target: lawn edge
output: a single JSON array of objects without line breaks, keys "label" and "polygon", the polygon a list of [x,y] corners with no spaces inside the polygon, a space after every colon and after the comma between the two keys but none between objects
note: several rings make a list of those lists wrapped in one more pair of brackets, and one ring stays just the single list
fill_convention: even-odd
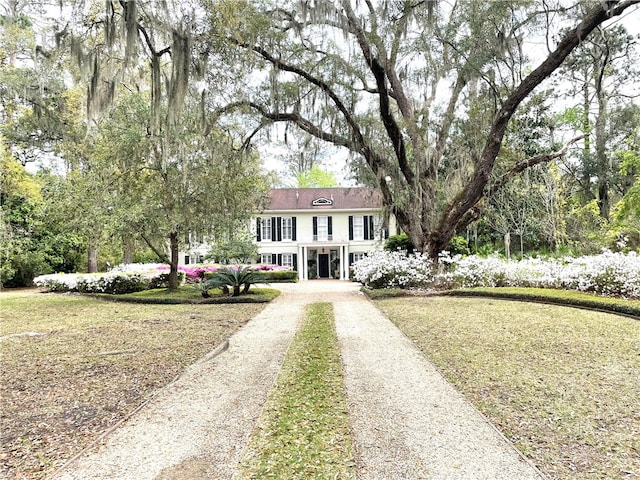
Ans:
[{"label": "lawn edge", "polygon": [[493,298],[507,300],[537,303],[570,307],[583,309],[597,312],[614,314],[627,317],[636,320],[640,320],[640,307],[618,303],[599,301],[598,296],[591,299],[586,299],[577,298],[548,296],[543,294],[524,291],[520,293],[495,291],[462,289],[463,290],[453,290],[438,292],[434,295],[441,296],[480,297]]},{"label": "lawn edge", "polygon": [[275,289],[266,289],[270,291],[261,293],[259,289],[255,294],[236,296],[238,297],[228,296],[201,298],[171,298],[170,296],[162,297],[144,297],[130,296],[130,294],[119,295],[107,294],[85,294],[88,296],[98,299],[107,301],[127,303],[142,304],[174,305],[181,304],[191,304],[195,305],[206,304],[229,304],[252,303],[269,303],[280,295],[282,291]]},{"label": "lawn edge", "polygon": [[83,456],[105,442],[106,439],[120,427],[127,422],[136,414],[149,404],[164,391],[172,386],[193,367],[209,361],[220,355],[228,349],[229,345],[229,336],[223,341],[217,345],[210,351],[199,358],[193,364],[187,365],[164,385],[157,389],[152,391],[142,402],[126,414],[117,422],[109,427],[97,437],[89,444],[63,463],[55,470],[51,474],[47,475],[46,479],[54,480],[66,470],[78,461]]},{"label": "lawn edge", "polygon": [[[595,295],[591,298],[573,298],[566,296],[545,295],[537,290],[532,292],[523,287],[521,292],[505,292],[498,289],[492,290],[458,289],[415,293],[400,289],[369,289],[363,286],[360,290],[372,300],[410,296],[418,297],[435,296],[480,297],[563,306],[583,309],[598,312],[614,314],[627,317],[636,320],[640,320],[640,307],[624,304],[625,300],[617,299],[613,303],[608,296],[605,302]],[[553,290],[554,294],[563,290]]]}]

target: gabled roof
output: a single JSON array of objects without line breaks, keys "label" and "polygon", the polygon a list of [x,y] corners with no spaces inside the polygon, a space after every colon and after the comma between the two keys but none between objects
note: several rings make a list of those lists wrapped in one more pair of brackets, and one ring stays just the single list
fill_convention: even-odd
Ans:
[{"label": "gabled roof", "polygon": [[269,191],[269,201],[265,207],[268,211],[281,210],[324,210],[377,209],[383,206],[381,193],[371,188],[347,187],[345,188],[295,188],[273,189]]}]

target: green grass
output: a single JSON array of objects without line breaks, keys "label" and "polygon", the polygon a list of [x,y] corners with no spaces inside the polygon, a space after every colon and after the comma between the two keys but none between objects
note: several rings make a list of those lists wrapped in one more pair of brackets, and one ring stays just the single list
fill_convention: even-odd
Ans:
[{"label": "green grass", "polygon": [[360,290],[373,300],[377,299],[390,298],[401,297],[410,295],[409,291],[405,289],[393,288],[375,289],[371,289],[364,287]]},{"label": "green grass", "polygon": [[632,300],[609,297],[605,297],[583,292],[564,290],[533,288],[499,287],[501,288],[474,288],[455,290],[446,293],[447,295],[460,296],[479,296],[509,298],[528,301],[534,301],[556,303],[564,305],[600,309],[640,317],[640,300]]},{"label": "green grass", "polygon": [[[0,402],[2,409],[0,428],[3,451],[0,464],[0,478],[43,478],[146,400],[155,391],[168,383],[187,366],[222,343],[264,307],[258,304],[236,305],[157,305],[105,302],[88,296],[75,294],[43,294],[33,290],[9,291],[0,292],[2,319],[0,326],[2,365],[0,372]],[[30,332],[38,335],[22,335]]]},{"label": "green grass", "polygon": [[640,392],[640,322],[616,315],[557,306],[507,301],[488,298],[417,297],[410,299],[388,299],[375,302],[422,350],[455,386],[461,390],[517,447],[551,478],[568,479],[631,478],[640,473],[640,411],[638,405]]},{"label": "green grass", "polygon": [[296,335],[288,352],[278,379],[252,438],[242,465],[242,475],[246,478],[300,479],[304,478],[345,479],[356,478],[344,393],[342,371],[331,303],[318,303],[307,306],[305,321]]},{"label": "green grass", "polygon": [[281,291],[270,288],[260,288],[252,287],[248,293],[235,297],[223,294],[217,289],[210,290],[210,298],[203,298],[201,294],[194,286],[189,285],[185,285],[180,287],[177,291],[172,291],[165,289],[153,289],[127,294],[118,295],[102,294],[96,295],[97,298],[108,300],[132,303],[165,304],[182,304],[186,303],[195,304],[226,304],[249,303],[268,303],[279,295]]}]

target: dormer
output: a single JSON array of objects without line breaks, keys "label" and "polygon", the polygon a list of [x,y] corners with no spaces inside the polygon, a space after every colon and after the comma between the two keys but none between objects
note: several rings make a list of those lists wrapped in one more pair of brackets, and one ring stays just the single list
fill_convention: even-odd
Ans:
[{"label": "dormer", "polygon": [[321,198],[314,199],[312,202],[312,206],[329,206],[333,205],[333,200],[325,197],[319,197]]}]

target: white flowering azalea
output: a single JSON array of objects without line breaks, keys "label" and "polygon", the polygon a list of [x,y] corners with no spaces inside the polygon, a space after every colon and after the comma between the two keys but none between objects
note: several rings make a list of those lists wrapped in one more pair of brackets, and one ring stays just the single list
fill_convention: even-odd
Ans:
[{"label": "white flowering azalea", "polygon": [[417,254],[408,256],[395,252],[375,252],[353,265],[354,278],[367,286],[375,288],[408,287],[436,288],[467,287],[499,287],[506,286],[569,289],[595,293],[600,295],[619,296],[627,298],[640,298],[640,256],[635,252],[624,254],[605,250],[599,255],[559,259],[528,258],[518,261],[509,261],[497,255],[487,257],[471,256],[466,257],[452,256],[445,252],[440,257],[441,272],[435,273],[433,264],[425,255]]},{"label": "white flowering azalea", "polygon": [[167,268],[167,264],[157,263],[131,263],[127,264],[123,264],[117,265],[113,267],[108,271],[112,272],[150,272],[158,270],[162,270]]},{"label": "white flowering azalea", "polygon": [[107,293],[112,294],[128,293],[153,288],[157,288],[167,283],[167,271],[145,269],[145,271],[110,271],[105,273],[77,274],[55,274],[38,276],[34,280],[34,284],[40,288],[55,292]]},{"label": "white flowering azalea", "polygon": [[354,278],[365,285],[372,288],[399,287],[403,288],[427,286],[434,282],[434,273],[433,264],[426,254],[415,253],[408,256],[399,252],[377,251],[369,254],[353,265]]}]

